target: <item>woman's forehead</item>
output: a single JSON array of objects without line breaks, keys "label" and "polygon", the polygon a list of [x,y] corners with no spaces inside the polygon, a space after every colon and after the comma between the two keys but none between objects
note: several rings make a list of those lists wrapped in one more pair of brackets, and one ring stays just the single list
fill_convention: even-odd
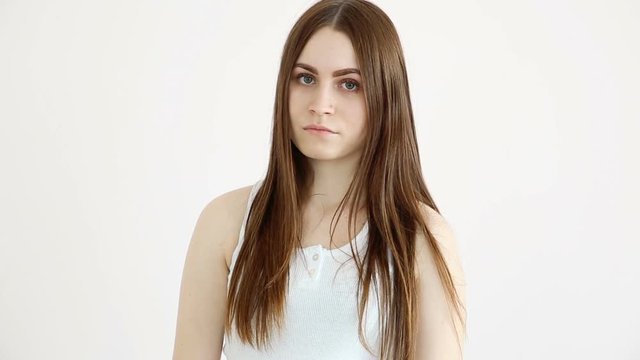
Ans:
[{"label": "woman's forehead", "polygon": [[317,70],[321,74],[330,74],[337,70],[346,69],[358,69],[358,64],[356,55],[350,40],[344,33],[328,28],[323,28],[314,33],[305,45],[296,63],[297,64],[306,64]]}]

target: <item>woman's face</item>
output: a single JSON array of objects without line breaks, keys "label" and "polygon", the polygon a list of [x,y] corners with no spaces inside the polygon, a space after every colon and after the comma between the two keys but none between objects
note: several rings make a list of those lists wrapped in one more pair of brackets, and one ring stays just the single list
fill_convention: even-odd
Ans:
[{"label": "woman's face", "polygon": [[[289,112],[291,120],[293,143],[307,157],[318,160],[334,160],[349,157],[360,157],[365,137],[366,107],[356,56],[349,38],[341,32],[326,27],[317,31],[308,41],[295,64],[292,73],[289,92]],[[332,132],[309,130],[310,126],[320,126],[328,129]]]}]

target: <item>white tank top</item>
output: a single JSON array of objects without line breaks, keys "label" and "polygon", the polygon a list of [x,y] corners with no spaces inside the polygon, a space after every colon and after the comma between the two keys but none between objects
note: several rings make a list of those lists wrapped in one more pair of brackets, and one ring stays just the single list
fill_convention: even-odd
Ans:
[{"label": "white tank top", "polygon": [[[293,257],[289,272],[289,286],[287,292],[283,327],[279,336],[277,330],[272,334],[271,348],[260,351],[240,341],[234,327],[231,334],[224,332],[223,359],[232,360],[284,360],[288,359],[303,360],[326,360],[347,359],[352,360],[379,359],[378,302],[375,287],[371,286],[365,314],[364,329],[367,343],[374,354],[369,353],[359,340],[358,331],[357,268],[351,254],[350,243],[338,248],[330,250],[320,245],[306,247],[297,252]],[[230,280],[237,256],[243,243],[246,223],[250,206],[263,179],[254,184],[249,197],[237,245],[233,252],[228,280]],[[368,237],[368,221],[351,242],[363,259]]]}]

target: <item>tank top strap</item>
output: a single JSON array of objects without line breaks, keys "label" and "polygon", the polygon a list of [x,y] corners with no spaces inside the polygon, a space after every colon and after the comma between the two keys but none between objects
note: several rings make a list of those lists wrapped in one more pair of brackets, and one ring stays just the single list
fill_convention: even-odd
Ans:
[{"label": "tank top strap", "polygon": [[231,261],[230,265],[229,274],[232,272],[238,255],[244,241],[246,224],[248,219],[249,211],[257,192],[261,185],[264,179],[259,180],[253,185],[248,198],[242,223],[237,244],[233,252]]}]

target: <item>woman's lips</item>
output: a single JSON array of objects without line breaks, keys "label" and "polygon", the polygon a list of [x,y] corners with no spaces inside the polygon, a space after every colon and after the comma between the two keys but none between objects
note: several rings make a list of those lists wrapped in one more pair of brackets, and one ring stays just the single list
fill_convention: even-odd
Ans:
[{"label": "woman's lips", "polygon": [[308,128],[304,130],[313,134],[324,135],[330,135],[337,134],[328,130],[317,129],[313,128]]},{"label": "woman's lips", "polygon": [[305,127],[303,129],[312,133],[321,134],[336,134],[336,132],[332,131],[332,130],[321,125],[309,125]]}]

